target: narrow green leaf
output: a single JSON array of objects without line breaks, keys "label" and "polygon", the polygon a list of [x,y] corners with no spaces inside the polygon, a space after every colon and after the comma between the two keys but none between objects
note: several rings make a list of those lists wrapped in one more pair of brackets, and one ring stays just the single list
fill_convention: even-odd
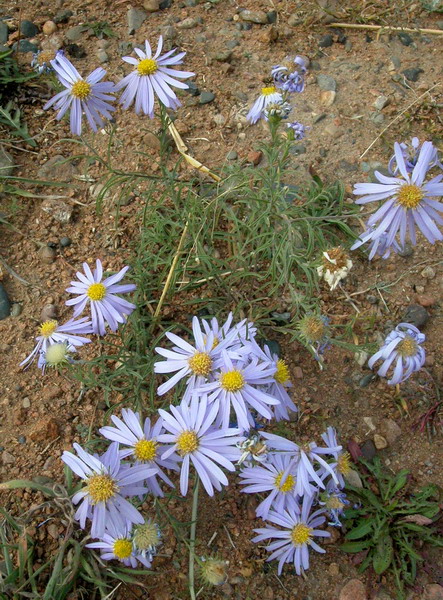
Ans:
[{"label": "narrow green leaf", "polygon": [[364,550],[369,548],[372,542],[368,541],[358,541],[356,542],[346,542],[341,545],[340,548],[342,550],[349,553],[356,553]]},{"label": "narrow green leaf", "polygon": [[393,555],[393,544],[392,539],[389,535],[385,535],[384,537],[379,540],[375,548],[373,556],[373,567],[375,572],[379,575],[388,569],[392,561]]},{"label": "narrow green leaf", "polygon": [[368,519],[359,524],[359,525],[351,530],[345,535],[345,539],[350,540],[356,540],[366,536],[370,533],[373,527],[373,523],[372,520]]}]

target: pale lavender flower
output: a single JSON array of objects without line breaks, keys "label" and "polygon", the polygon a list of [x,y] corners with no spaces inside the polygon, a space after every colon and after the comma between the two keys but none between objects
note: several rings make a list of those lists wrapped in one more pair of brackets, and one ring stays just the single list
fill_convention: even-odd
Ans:
[{"label": "pale lavender flower", "polygon": [[253,530],[258,534],[252,541],[257,543],[265,540],[276,539],[265,549],[272,553],[266,561],[278,560],[278,575],[282,573],[283,565],[287,562],[293,563],[298,576],[309,568],[309,547],[321,553],[326,552],[312,538],[317,537],[330,537],[330,533],[316,528],[325,523],[324,510],[318,510],[310,514],[313,501],[313,497],[304,496],[301,511],[295,500],[291,501],[287,509],[281,512],[271,511],[266,519],[284,529],[280,529],[270,526]]},{"label": "pale lavender flower", "polygon": [[107,119],[112,119],[112,112],[116,109],[108,102],[113,102],[116,98],[112,95],[116,90],[115,84],[111,82],[100,82],[107,73],[103,68],[97,68],[84,80],[69,60],[59,50],[55,59],[50,61],[52,67],[56,73],[59,80],[66,89],[53,97],[43,108],[46,110],[54,105],[58,113],[55,119],[60,120],[70,109],[70,127],[73,134],[81,136],[82,128],[82,117],[84,113],[91,128],[94,132],[104,124],[100,114]]},{"label": "pale lavender flower", "polygon": [[255,337],[257,330],[253,323],[244,319],[240,322],[236,324],[233,324],[233,314],[231,311],[223,325],[219,325],[218,321],[215,317],[210,320],[202,319],[202,323],[206,336],[212,333],[213,337],[213,347],[217,346],[222,341],[229,338],[229,344],[224,348],[231,350],[238,350],[243,347],[248,345],[248,342]]},{"label": "pale lavender flower", "polygon": [[376,230],[376,226],[374,225],[360,235],[357,241],[351,246],[350,250],[354,250],[366,243],[370,242],[368,259],[371,260],[376,255],[377,255],[384,259],[388,259],[392,251],[398,253],[402,251],[401,247],[394,238],[389,246],[388,243],[388,235],[386,232],[375,238],[373,238],[374,233]]},{"label": "pale lavender flower", "polygon": [[[342,446],[338,443],[336,432],[334,428],[330,426],[321,436],[334,460],[329,465],[336,475],[336,479],[333,483],[341,488],[345,488],[345,478],[351,470],[351,457],[349,453],[343,450]],[[328,472],[324,472],[324,477],[331,473]]]},{"label": "pale lavender flower", "polygon": [[[54,50],[46,51],[48,50],[42,50],[33,54],[33,57],[31,62],[31,66],[36,72],[40,74],[45,73],[49,73],[53,71],[51,60],[55,59],[56,54]],[[64,53],[60,50],[59,52]]]},{"label": "pale lavender flower", "polygon": [[83,337],[78,334],[93,334],[92,323],[87,317],[77,320],[72,319],[60,326],[56,320],[48,320],[42,323],[39,328],[40,335],[36,336],[37,343],[30,355],[21,362],[19,366],[30,365],[38,354],[38,367],[43,369],[45,365],[44,354],[45,356],[48,347],[53,344],[60,343],[67,343],[68,347],[68,352],[75,352],[76,348],[90,342],[89,338]]},{"label": "pale lavender flower", "polygon": [[131,527],[127,526],[123,529],[117,529],[113,525],[111,520],[107,525],[107,531],[101,537],[100,541],[86,544],[86,547],[101,550],[100,558],[104,560],[115,560],[119,561],[128,567],[137,568],[139,562],[143,564],[146,568],[151,568],[151,561],[149,560],[135,549],[132,541],[131,532]]},{"label": "pale lavender flower", "polygon": [[243,431],[248,430],[255,424],[250,412],[250,408],[255,409],[259,414],[268,419],[272,418],[271,406],[279,405],[279,400],[261,390],[261,386],[273,383],[276,367],[268,363],[260,362],[253,355],[247,363],[245,359],[233,362],[226,351],[222,351],[220,370],[215,376],[215,381],[204,384],[197,388],[196,392],[208,393],[209,402],[219,401],[219,407],[220,411],[217,422],[223,429],[229,426],[231,407],[235,410],[239,428]]},{"label": "pale lavender flower", "polygon": [[322,448],[318,446],[313,442],[304,444],[303,446],[297,444],[280,436],[265,432],[260,433],[266,440],[268,448],[289,454],[293,460],[296,480],[295,493],[300,496],[306,495],[311,496],[320,488],[325,490],[325,485],[324,480],[326,476],[331,476],[334,482],[338,484],[338,479],[334,470],[321,455],[333,455],[343,448],[339,445],[335,447]]},{"label": "pale lavender flower", "polygon": [[214,372],[217,367],[221,354],[226,348],[231,356],[240,358],[239,352],[248,351],[239,344],[239,336],[244,326],[242,321],[239,331],[234,327],[228,327],[217,332],[213,322],[212,329],[203,320],[204,333],[198,318],[194,316],[192,320],[192,328],[194,340],[192,345],[173,333],[166,332],[166,337],[175,344],[172,350],[156,347],[155,351],[168,360],[156,362],[154,366],[154,373],[176,373],[168,381],[159,386],[157,390],[158,395],[163,395],[171,389],[183,378],[187,378],[187,385],[184,399],[188,400],[192,392],[203,384]]},{"label": "pale lavender flower", "polygon": [[263,112],[264,119],[267,121],[274,119],[278,122],[283,119],[287,119],[292,109],[291,104],[283,100],[276,102],[268,103],[264,109]]},{"label": "pale lavender flower", "polygon": [[83,450],[78,443],[72,444],[79,456],[67,451],[63,452],[62,459],[75,474],[85,481],[85,486],[72,497],[73,504],[81,503],[74,516],[79,521],[81,529],[85,529],[87,519],[92,520],[91,535],[94,539],[103,537],[106,528],[111,522],[117,531],[123,531],[128,522],[133,523],[144,523],[143,517],[139,512],[126,498],[144,494],[149,490],[140,484],[146,479],[157,474],[159,469],[142,464],[138,464],[130,467],[122,465],[117,443],[113,441],[105,453],[100,457],[92,455]]},{"label": "pale lavender flower", "polygon": [[293,93],[299,93],[303,92],[305,85],[305,76],[307,71],[306,64],[306,60],[299,56],[296,56],[293,60],[288,57],[280,64],[273,67],[271,71],[276,87],[286,92]]},{"label": "pale lavender flower", "polygon": [[256,463],[263,463],[267,461],[268,457],[268,449],[266,443],[262,440],[259,432],[252,429],[248,433],[248,437],[237,443],[237,447],[241,450],[241,455],[237,463],[237,465],[245,464],[247,466],[255,466]]},{"label": "pale lavender flower", "polygon": [[172,481],[160,468],[179,471],[177,466],[178,456],[173,455],[170,460],[163,460],[159,457],[166,448],[159,445],[157,440],[158,436],[163,430],[163,421],[159,418],[152,428],[150,419],[146,418],[142,428],[139,414],[129,409],[122,409],[122,420],[113,415],[111,419],[116,427],[106,426],[98,430],[104,437],[129,447],[120,451],[120,458],[134,457],[137,463],[141,463],[158,468],[158,473],[147,479],[145,484],[154,496],[164,497],[164,495],[157,480],[157,475],[169,486],[174,487]]},{"label": "pale lavender flower", "polygon": [[194,73],[172,69],[171,66],[181,64],[186,53],[180,52],[174,56],[176,49],[171,50],[160,56],[163,45],[163,39],[160,35],[156,52],[153,57],[150,43],[145,40],[145,52],[136,47],[133,51],[137,54],[138,59],[128,56],[123,57],[124,61],[134,66],[136,69],[116,84],[116,91],[125,88],[120,98],[123,109],[128,109],[135,99],[135,111],[138,115],[141,111],[152,119],[154,116],[154,99],[156,95],[159,100],[166,108],[177,109],[181,104],[171,86],[181,89],[187,89],[188,85],[174,78],[184,79],[194,76]]},{"label": "pale lavender flower", "polygon": [[288,367],[285,361],[279,358],[276,354],[272,354],[268,346],[266,344],[263,351],[254,340],[251,343],[251,351],[262,361],[275,368],[275,372],[271,383],[264,386],[264,391],[278,400],[281,403],[274,406],[274,416],[277,421],[284,419],[289,420],[289,411],[297,412],[297,408],[286,390],[294,387],[290,380],[290,376]]},{"label": "pale lavender flower", "polygon": [[264,110],[268,104],[273,103],[281,103],[283,99],[282,95],[277,89],[274,84],[269,86],[262,88],[260,95],[253,105],[246,117],[253,125],[262,118],[264,117]]},{"label": "pale lavender flower", "polygon": [[289,497],[295,497],[296,477],[291,456],[282,454],[272,454],[264,465],[243,468],[238,475],[242,478],[241,484],[247,486],[240,491],[247,493],[257,493],[270,492],[268,496],[256,507],[256,515],[266,520],[270,510],[274,510],[280,513],[287,507]]},{"label": "pale lavender flower", "polygon": [[306,134],[308,127],[299,122],[294,121],[296,122],[286,123],[288,138],[298,141],[304,138]]},{"label": "pale lavender flower", "polygon": [[380,376],[386,377],[392,365],[393,367],[391,379],[386,382],[390,385],[395,385],[403,382],[414,372],[419,371],[423,366],[425,362],[425,350],[420,345],[425,341],[426,336],[417,329],[414,325],[407,323],[400,323],[394,330],[389,333],[379,351],[374,354],[368,361],[368,366],[372,369],[374,365],[378,360],[384,361],[376,373]]},{"label": "pale lavender flower", "polygon": [[228,485],[228,479],[220,467],[232,472],[236,470],[232,462],[239,459],[241,454],[236,444],[243,439],[240,435],[240,430],[231,428],[220,429],[212,427],[218,413],[218,403],[214,402],[210,406],[205,395],[200,398],[194,395],[189,405],[183,400],[179,407],[169,406],[172,414],[159,408],[159,412],[164,422],[164,428],[171,433],[158,435],[158,441],[173,445],[164,452],[161,457],[164,461],[176,451],[182,458],[180,481],[180,489],[183,496],[187,495],[190,464],[193,465],[205,489],[210,496],[214,496],[214,488],[220,492],[222,485]]},{"label": "pale lavender flower", "polygon": [[350,505],[350,501],[348,500],[345,492],[337,486],[336,486],[331,479],[326,486],[326,490],[319,495],[318,502],[320,506],[323,506],[328,515],[329,519],[328,525],[336,527],[342,527],[341,519],[343,516],[345,508]]},{"label": "pale lavender flower", "polygon": [[80,272],[75,273],[80,281],[71,281],[71,287],[67,288],[66,292],[77,294],[77,298],[67,300],[65,305],[74,306],[74,317],[82,313],[89,301],[90,305],[93,331],[97,334],[106,335],[105,324],[106,322],[112,331],[116,331],[119,323],[124,323],[128,315],[137,307],[116,294],[133,292],[136,288],[136,284],[129,284],[117,285],[123,278],[130,267],[126,266],[117,273],[102,281],[103,269],[101,261],[96,259],[96,268],[92,274],[87,262],[83,263],[84,274]]},{"label": "pale lavender flower", "polygon": [[400,245],[404,247],[407,232],[413,245],[417,244],[416,239],[415,227],[417,226],[430,243],[443,239],[443,235],[435,224],[443,225],[443,219],[439,212],[443,211],[443,203],[430,198],[443,195],[443,175],[439,175],[426,182],[424,180],[430,168],[430,163],[434,154],[434,148],[431,142],[424,142],[422,146],[415,166],[411,174],[407,170],[404,158],[399,143],[394,144],[396,161],[400,173],[399,177],[387,177],[375,170],[375,175],[380,183],[357,183],[354,188],[354,194],[364,196],[355,202],[361,204],[378,201],[386,201],[369,219],[367,223],[368,227],[378,224],[370,239],[374,240],[386,233],[386,246],[391,246],[398,232],[399,233]]},{"label": "pale lavender flower", "polygon": [[[421,148],[419,138],[415,137],[412,138],[410,143],[405,143],[403,142],[399,144],[408,173],[412,173],[417,163],[417,161]],[[430,169],[437,166],[443,170],[443,166],[439,160],[438,150],[434,145],[429,164]],[[397,175],[399,171],[396,156],[394,153],[389,162],[388,167],[389,172],[393,175]]]}]

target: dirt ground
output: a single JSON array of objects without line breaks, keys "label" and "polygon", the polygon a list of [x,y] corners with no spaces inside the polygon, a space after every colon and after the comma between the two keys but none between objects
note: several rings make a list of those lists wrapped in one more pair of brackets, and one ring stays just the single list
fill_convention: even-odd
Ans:
[{"label": "dirt ground", "polygon": [[[57,49],[73,42],[66,36],[76,25],[107,20],[116,36],[103,41],[84,30],[75,40],[86,56],[71,59],[85,75],[99,64],[98,53],[105,50],[109,80],[117,80],[126,72],[120,56],[131,53],[121,43],[155,42],[160,33],[170,38],[168,43],[187,52],[183,68],[194,72],[197,89],[215,93],[215,100],[202,105],[199,97],[183,93],[175,124],[193,155],[216,172],[234,151],[238,160],[247,162],[253,146],[267,135],[261,124],[249,126],[244,117],[270,69],[288,54],[299,54],[311,59],[306,89],[296,100],[296,119],[311,128],[293,158],[300,166],[300,180],[309,181],[314,171],[327,181],[342,180],[351,199],[352,183],[367,181],[375,167],[386,166],[394,143],[416,136],[442,147],[441,107],[442,103],[442,36],[423,33],[401,39],[395,32],[329,28],[327,14],[311,1],[275,1],[166,2],[167,8],[146,13],[146,18],[134,35],[128,35],[128,2],[48,0],[22,3],[6,0],[0,9],[0,18],[28,19],[40,27],[65,9],[73,14],[50,35],[39,33],[34,40],[40,47]],[[40,476],[62,478],[61,452],[81,440],[81,428],[102,426],[101,390],[92,390],[79,398],[79,387],[62,377],[19,368],[19,363],[30,353],[43,307],[55,304],[60,321],[69,317],[64,290],[82,262],[100,257],[109,271],[119,269],[131,259],[129,247],[137,231],[138,195],[121,209],[118,232],[111,211],[96,219],[94,185],[100,173],[98,164],[87,170],[91,181],[83,182],[84,165],[75,161],[57,172],[43,169],[50,158],[77,154],[79,147],[62,139],[70,136],[67,123],[55,121],[53,112],[41,110],[48,95],[42,87],[22,105],[31,135],[37,136],[38,149],[7,147],[18,166],[15,174],[32,178],[61,177],[75,187],[56,191],[73,210],[73,219],[63,225],[44,210],[44,200],[22,200],[12,219],[14,230],[1,227],[0,254],[9,266],[31,285],[24,285],[4,268],[2,281],[19,314],[0,321],[0,349],[3,357],[0,375],[0,481]],[[410,304],[427,308],[425,369],[396,390],[377,378],[367,384],[367,367],[358,365],[351,353],[335,347],[327,351],[323,373],[302,346],[281,340],[284,355],[291,367],[294,395],[302,418],[274,430],[298,440],[317,439],[328,425],[336,426],[345,445],[351,438],[362,444],[379,434],[385,437],[389,447],[378,452],[388,469],[409,468],[417,484],[443,483],[441,413],[424,429],[422,418],[438,402],[442,379],[443,283],[442,244],[431,246],[421,241],[411,254],[368,263],[363,255],[353,254],[354,268],[345,285],[346,294],[321,288],[322,308],[336,326],[345,324],[357,315],[360,323],[373,323],[382,336],[401,320]],[[287,568],[280,577],[266,565],[264,548],[249,542],[257,525],[252,503],[235,482],[214,501],[204,497],[199,517],[197,552],[202,554],[210,550],[229,561],[229,581],[220,589],[203,591],[199,598],[347,600],[339,594],[349,578],[358,578],[366,584],[367,598],[389,599],[381,594],[382,586],[394,596],[392,582],[358,574],[350,558],[339,551],[336,543],[327,545],[327,554],[313,556],[306,578],[297,577]],[[158,148],[151,133],[157,133],[159,123],[118,110],[115,118],[121,146],[114,160],[121,169],[159,171]],[[395,9],[390,2],[331,3],[337,21],[440,29],[439,15],[423,11],[418,0]],[[167,533],[161,553],[154,561],[155,587],[146,597],[158,600],[186,598],[186,551]],[[443,584],[443,572],[438,570],[438,559],[432,554],[410,595],[412,600],[425,600],[429,584]],[[16,514],[41,501],[39,495],[22,492],[2,495],[1,502]],[[269,12],[272,23],[241,29],[240,9]],[[63,531],[42,526],[39,532],[41,543],[56,548]],[[320,85],[323,74],[336,80],[336,97],[331,105]],[[178,501],[170,508],[184,521],[189,519],[190,505]],[[99,132],[95,139],[88,133],[87,138],[103,150],[107,139]],[[420,68],[416,82],[407,79],[403,70]],[[386,95],[386,106],[378,111],[373,102]],[[53,241],[54,253],[45,254],[40,248]],[[319,47],[327,33],[332,35],[332,45]],[[120,597],[138,597],[139,591],[131,588]],[[63,236],[73,240],[67,248],[59,245]],[[385,285],[379,294],[372,287],[382,281]],[[30,53],[19,55],[23,64],[31,59]]]}]

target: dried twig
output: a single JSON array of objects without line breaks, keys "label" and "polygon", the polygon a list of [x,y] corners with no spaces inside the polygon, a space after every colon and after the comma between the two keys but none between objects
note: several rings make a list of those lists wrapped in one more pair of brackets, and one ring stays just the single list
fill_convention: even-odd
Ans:
[{"label": "dried twig", "polygon": [[396,27],[381,25],[358,24],[342,23],[334,23],[336,22],[328,24],[328,27],[334,27],[341,28],[366,30],[383,32],[396,31],[412,33],[428,34],[439,35],[443,35],[443,30],[428,29],[418,28]]}]

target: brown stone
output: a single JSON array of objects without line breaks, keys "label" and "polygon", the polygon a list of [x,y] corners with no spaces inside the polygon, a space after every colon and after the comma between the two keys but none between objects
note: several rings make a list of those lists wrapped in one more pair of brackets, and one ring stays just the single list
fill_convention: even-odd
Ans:
[{"label": "brown stone", "polygon": [[436,299],[432,296],[431,296],[424,294],[419,294],[421,295],[417,295],[416,299],[417,303],[424,307],[429,307],[433,306],[436,302]]},{"label": "brown stone", "polygon": [[30,435],[31,440],[35,442],[44,442],[48,443],[56,439],[59,435],[59,426],[56,420],[51,417],[42,420],[38,422],[32,427]]},{"label": "brown stone", "polygon": [[38,253],[42,262],[46,264],[49,264],[53,263],[56,257],[56,253],[54,249],[48,246],[43,246],[39,251]]},{"label": "brown stone", "polygon": [[356,579],[351,579],[342,589],[339,596],[339,600],[367,600],[367,596],[365,586],[360,580]]},{"label": "brown stone", "polygon": [[160,10],[160,4],[159,0],[145,0],[143,4],[144,9],[148,12],[155,12]]},{"label": "brown stone", "polygon": [[254,150],[249,152],[247,157],[248,161],[249,162],[256,166],[259,164],[262,158],[263,154],[261,151],[256,151]]},{"label": "brown stone", "polygon": [[386,439],[382,436],[378,434],[374,434],[374,444],[377,450],[381,450],[382,449],[387,448],[388,444]]},{"label": "brown stone", "polygon": [[43,25],[42,30],[45,35],[50,35],[56,32],[57,30],[57,26],[55,22],[53,21],[46,21]]},{"label": "brown stone", "polygon": [[336,95],[336,92],[332,90],[322,90],[320,94],[320,103],[324,106],[330,106],[334,103]]},{"label": "brown stone", "polygon": [[396,422],[391,419],[384,419],[381,423],[380,428],[380,432],[390,445],[394,444],[395,442],[402,433],[400,428]]},{"label": "brown stone", "polygon": [[443,600],[443,588],[441,585],[433,583],[435,584],[429,584],[425,586],[423,595],[421,600]]}]

